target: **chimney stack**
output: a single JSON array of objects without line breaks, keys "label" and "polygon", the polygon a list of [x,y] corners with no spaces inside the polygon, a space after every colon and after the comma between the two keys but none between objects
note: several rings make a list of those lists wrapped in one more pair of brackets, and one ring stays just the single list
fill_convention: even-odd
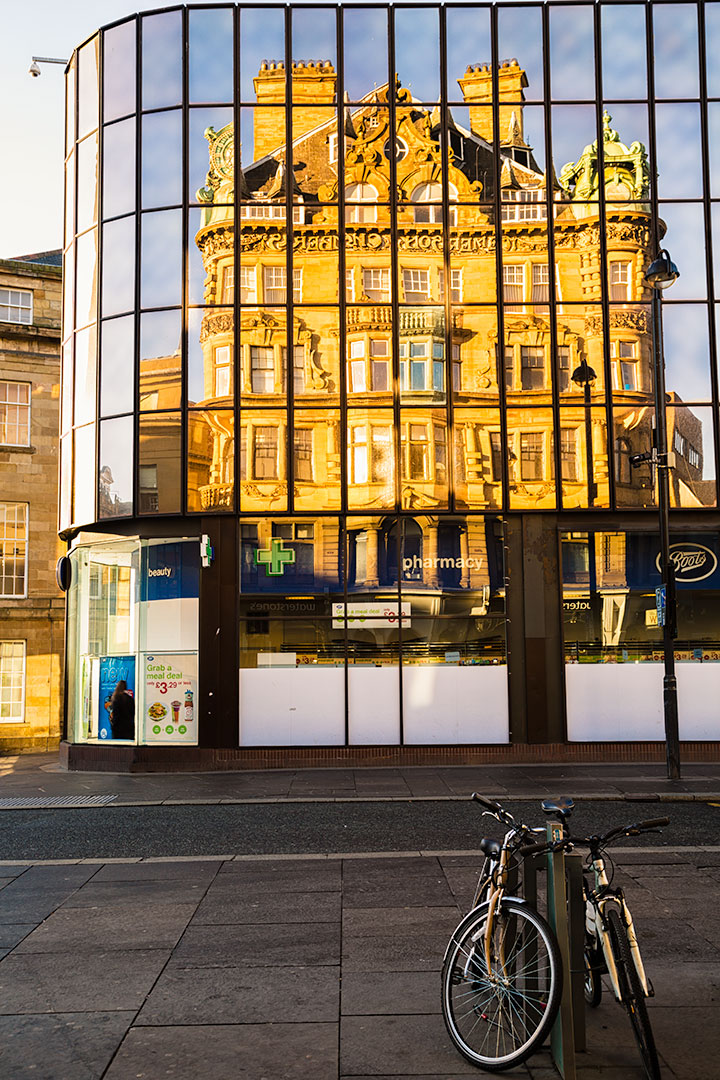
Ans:
[{"label": "chimney stack", "polygon": [[[285,116],[286,74],[284,62],[263,61],[258,74],[254,79],[254,85],[257,103],[254,120],[254,157],[256,161],[286,144]],[[331,61],[301,61],[292,63],[292,104],[304,108],[293,115],[293,140],[329,119],[327,106],[336,105],[336,73]]]},{"label": "chimney stack", "polygon": [[[490,64],[469,65],[463,78],[458,80],[465,101],[469,106],[471,130],[492,145],[493,138],[492,101],[492,72]],[[519,65],[517,59],[502,60],[498,69],[498,77],[500,140],[504,139],[514,112],[519,123],[521,136],[524,140],[522,109],[521,103],[525,101],[524,90],[528,85],[526,73]]]}]

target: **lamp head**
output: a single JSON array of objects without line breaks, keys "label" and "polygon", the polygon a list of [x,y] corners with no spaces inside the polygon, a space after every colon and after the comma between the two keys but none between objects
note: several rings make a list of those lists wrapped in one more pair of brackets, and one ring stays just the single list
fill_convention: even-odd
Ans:
[{"label": "lamp head", "polygon": [[34,59],[28,70],[30,75],[34,77],[37,77],[41,75],[41,70],[39,65]]},{"label": "lamp head", "polygon": [[645,280],[652,288],[659,289],[665,289],[672,285],[680,275],[677,267],[672,261],[667,250],[663,249],[647,270],[645,274]]},{"label": "lamp head", "polygon": [[593,368],[588,365],[587,361],[584,358],[572,374],[570,379],[579,386],[590,385],[596,381],[597,375]]}]

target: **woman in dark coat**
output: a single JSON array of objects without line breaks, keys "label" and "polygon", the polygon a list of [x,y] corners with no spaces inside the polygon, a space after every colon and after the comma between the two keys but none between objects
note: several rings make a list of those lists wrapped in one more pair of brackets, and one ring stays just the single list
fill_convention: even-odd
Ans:
[{"label": "woman in dark coat", "polygon": [[125,680],[119,680],[110,700],[110,720],[113,739],[135,739],[134,727],[135,705],[133,696],[127,691],[127,686]]}]

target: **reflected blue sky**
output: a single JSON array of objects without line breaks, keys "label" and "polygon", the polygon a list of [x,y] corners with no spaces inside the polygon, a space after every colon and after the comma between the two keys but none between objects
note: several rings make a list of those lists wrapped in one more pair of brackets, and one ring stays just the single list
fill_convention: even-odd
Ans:
[{"label": "reflected blue sky", "polygon": [[240,72],[241,96],[243,101],[251,102],[255,100],[255,93],[253,81],[258,72],[263,61],[285,62],[285,50],[284,13],[281,9],[243,8],[240,17]]},{"label": "reflected blue sky", "polygon": [[680,277],[673,285],[668,298],[674,301],[682,299],[705,299],[707,292],[705,258],[705,237],[703,207],[701,203],[664,203],[659,206],[659,216],[667,225],[667,232],[661,242],[663,247],[668,249],[680,272]]},{"label": "reflected blue sky", "polygon": [[645,8],[637,4],[605,4],[601,12],[603,94],[605,99],[620,98],[644,98],[647,92],[647,79],[646,70],[647,62]]},{"label": "reflected blue sky", "polygon": [[553,100],[595,99],[595,69],[594,46],[593,9],[590,5],[550,8],[550,87]]},{"label": "reflected blue sky", "polygon": [[552,110],[552,150],[555,169],[558,174],[567,161],[577,162],[585,148],[597,138],[595,105],[553,105]]},{"label": "reflected blue sky", "polygon": [[144,208],[178,204],[182,201],[182,174],[183,168],[182,145],[182,112],[178,108],[167,112],[153,113],[142,117],[142,156],[141,203]]},{"label": "reflected blue sky", "polygon": [[528,100],[538,100],[543,98],[542,32],[541,8],[526,6],[499,8],[498,13],[498,52],[500,60],[515,57],[526,72],[529,84],[525,92]]},{"label": "reflected blue sky", "polygon": [[666,386],[668,391],[674,391],[685,401],[711,401],[711,394],[707,308],[703,305],[665,303],[663,307],[664,352],[666,367]]},{"label": "reflected blue sky", "polygon": [[707,91],[709,96],[720,96],[720,66],[717,62],[717,58],[720,54],[720,3],[706,3],[705,8],[707,79]]},{"label": "reflected blue sky", "polygon": [[491,63],[490,19],[488,9],[481,9],[473,7],[447,8],[447,74],[448,84],[447,91],[449,100],[462,101],[462,93],[457,80],[463,76],[469,64]]},{"label": "reflected blue sky", "polygon": [[292,11],[292,53],[297,60],[330,60],[337,70],[337,47],[335,10],[327,8],[303,8]]},{"label": "reflected blue sky", "polygon": [[703,189],[700,120],[699,104],[687,103],[656,104],[656,147],[658,178],[658,198],[701,198]]},{"label": "reflected blue sky", "polygon": [[189,101],[199,103],[232,102],[234,94],[233,83],[233,13],[231,9],[207,9],[199,11],[189,10],[189,35],[188,68]]},{"label": "reflected blue sky", "polygon": [[439,38],[439,14],[437,8],[396,8],[395,13],[395,53],[396,69],[402,84],[411,90],[414,98],[424,102],[435,102],[439,100],[440,91]]},{"label": "reflected blue sky", "polygon": [[146,307],[161,307],[179,304],[181,292],[182,238],[182,210],[169,210],[142,215],[141,230],[141,306]]},{"label": "reflected blue sky", "polygon": [[181,11],[145,16],[142,21],[142,44],[143,108],[147,109],[180,104],[182,97],[182,32]]},{"label": "reflected blue sky", "polygon": [[699,92],[697,33],[697,13],[695,4],[682,4],[656,5],[653,9],[655,79],[655,96],[670,98],[697,97]]},{"label": "reflected blue sky", "polygon": [[345,88],[351,101],[358,100],[375,87],[388,83],[387,12],[380,8],[355,8],[344,11],[344,40]]}]

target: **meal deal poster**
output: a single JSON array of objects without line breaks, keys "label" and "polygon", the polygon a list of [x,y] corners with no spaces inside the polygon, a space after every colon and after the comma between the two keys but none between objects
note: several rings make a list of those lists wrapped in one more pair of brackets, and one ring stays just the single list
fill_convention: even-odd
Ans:
[{"label": "meal deal poster", "polygon": [[145,656],[144,730],[146,742],[197,744],[197,654],[154,654]]}]

